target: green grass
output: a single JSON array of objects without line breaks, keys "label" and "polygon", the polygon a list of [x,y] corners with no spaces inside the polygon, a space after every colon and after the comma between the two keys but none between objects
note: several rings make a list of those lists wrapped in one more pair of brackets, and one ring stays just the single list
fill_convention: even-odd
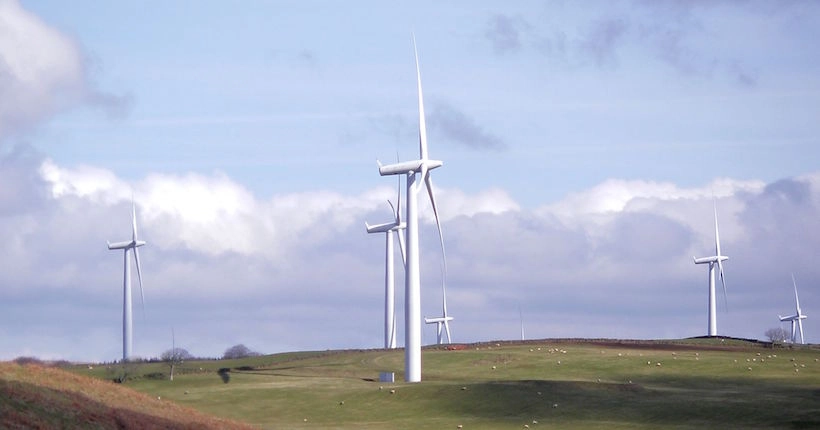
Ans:
[{"label": "green grass", "polygon": [[[598,428],[820,428],[820,351],[811,348],[771,349],[747,342],[710,339],[615,344],[611,342],[551,341],[470,345],[464,350],[425,349],[423,353],[423,383],[378,383],[379,371],[395,371],[397,382],[403,379],[403,350],[381,350],[291,353],[234,360],[185,363],[172,381],[139,377],[125,384],[137,390],[218,416],[244,421],[265,428],[454,428],[462,424],[464,429],[487,428]],[[132,372],[136,376],[169,371],[167,365],[143,364]],[[105,377],[105,370],[77,368],[76,372]],[[231,368],[227,381],[217,373],[219,368]]]}]

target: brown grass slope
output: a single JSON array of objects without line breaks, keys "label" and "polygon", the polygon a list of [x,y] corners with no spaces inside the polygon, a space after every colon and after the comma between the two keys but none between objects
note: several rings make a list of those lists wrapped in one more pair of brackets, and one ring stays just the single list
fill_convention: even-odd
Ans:
[{"label": "brown grass slope", "polygon": [[249,425],[215,417],[140,393],[129,388],[110,382],[74,374],[59,369],[34,365],[20,365],[13,363],[0,363],[0,428],[9,429],[231,429],[253,429]]}]

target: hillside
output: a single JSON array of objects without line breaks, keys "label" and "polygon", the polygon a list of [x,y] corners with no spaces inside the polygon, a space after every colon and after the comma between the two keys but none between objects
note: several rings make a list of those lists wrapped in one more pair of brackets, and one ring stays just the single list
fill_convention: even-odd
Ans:
[{"label": "hillside", "polygon": [[0,363],[0,429],[149,429],[153,428],[176,429],[252,429],[249,425],[210,416],[203,413],[177,404],[138,392],[128,387],[111,382],[71,373],[60,369],[35,365],[20,365],[13,363]]},{"label": "hillside", "polygon": [[[556,339],[521,342],[492,342],[423,349],[423,383],[406,385],[402,380],[403,350],[364,350],[296,352],[229,360],[188,361],[177,368],[174,382],[167,379],[168,367],[162,363],[128,364],[128,381],[120,386],[109,381],[122,369],[115,366],[73,365],[66,370],[13,364],[0,364],[0,428],[251,428],[232,419],[260,428],[409,429],[555,429],[697,429],[708,428],[741,429],[820,428],[820,351],[814,346],[772,348],[764,344],[737,339],[704,339],[655,341]],[[395,372],[396,384],[378,382],[379,372]]]},{"label": "hillside", "polygon": [[[811,347],[771,348],[759,343],[729,338],[644,341],[557,339],[522,342],[492,342],[423,349],[423,383],[403,384],[403,350],[360,350],[287,353],[233,360],[186,362],[172,382],[167,380],[167,367],[159,363],[143,364],[126,384],[134,389],[212,414],[251,423],[262,428],[411,429],[470,429],[573,428],[676,429],[820,428],[820,350]],[[378,382],[379,372],[395,372],[396,384]],[[106,377],[100,368],[91,369],[76,367],[77,372]]]}]

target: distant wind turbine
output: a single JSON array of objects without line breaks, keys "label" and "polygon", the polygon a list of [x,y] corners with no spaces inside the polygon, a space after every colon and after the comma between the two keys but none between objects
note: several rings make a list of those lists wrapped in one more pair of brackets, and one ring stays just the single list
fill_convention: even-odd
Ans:
[{"label": "distant wind turbine", "polygon": [[133,250],[138,275],[141,299],[144,311],[144,298],[141,273],[141,267],[139,257],[138,248],[146,244],[146,242],[138,240],[135,205],[132,199],[132,240],[113,243],[107,242],[108,250],[124,250],[123,307],[123,362],[127,361],[132,355],[132,310],[130,270],[129,251]]},{"label": "distant wind turbine", "polygon": [[791,324],[791,342],[796,344],[796,326],[799,327],[800,341],[801,344],[805,344],[803,331],[802,320],[807,318],[807,315],[803,314],[800,308],[799,300],[797,290],[796,283],[793,273],[792,278],[794,287],[796,307],[796,313],[793,315],[784,317],[782,316],[778,316],[781,322],[789,321]]},{"label": "distant wind turbine", "polygon": [[518,311],[519,309],[520,325],[520,331],[521,341],[525,341],[524,330],[523,316],[522,311],[520,306],[519,304]]},{"label": "distant wind turbine", "polygon": [[371,226],[366,221],[365,225],[368,233],[385,233],[386,240],[385,255],[385,328],[384,349],[392,349],[396,348],[396,325],[395,308],[394,255],[393,232],[398,239],[402,258],[402,267],[406,263],[404,238],[402,231],[406,228],[406,224],[401,221],[401,178],[399,177],[397,204],[397,208],[393,207],[392,203],[388,200],[395,221]]},{"label": "distant wind turbine", "polygon": [[426,186],[436,221],[443,255],[444,251],[443,237],[431,180],[430,171],[441,166],[443,161],[428,159],[426,128],[420,72],[417,52],[413,38],[414,51],[416,63],[418,94],[419,120],[419,159],[388,165],[379,165],[379,175],[407,175],[406,238],[407,242],[405,294],[405,382],[421,382],[421,323],[420,300],[420,280],[418,230],[418,194],[422,187]]},{"label": "distant wind turbine", "polygon": [[447,314],[446,289],[445,285],[446,281],[444,275],[444,270],[442,270],[442,317],[424,318],[425,324],[436,324],[437,334],[437,344],[443,344],[443,336],[442,327],[446,333],[447,341],[448,344],[452,342],[449,322],[455,319]]},{"label": "distant wind turbine", "polygon": [[716,204],[713,200],[714,206],[715,232],[715,242],[716,252],[714,256],[698,258],[693,257],[694,264],[709,264],[709,287],[708,310],[708,336],[717,336],[716,308],[715,291],[715,265],[718,266],[720,279],[723,285],[724,299],[727,304],[726,293],[726,287],[722,262],[730,258],[721,254]]}]

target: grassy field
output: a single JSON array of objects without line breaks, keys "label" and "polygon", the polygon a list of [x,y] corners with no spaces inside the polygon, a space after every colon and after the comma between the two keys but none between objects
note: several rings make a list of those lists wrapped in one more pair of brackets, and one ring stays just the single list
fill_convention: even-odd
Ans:
[{"label": "grassy field", "polygon": [[[466,345],[460,350],[424,349],[422,384],[378,383],[379,371],[396,371],[396,381],[402,381],[403,350],[379,350],[293,353],[226,361],[185,362],[172,382],[167,380],[168,367],[160,363],[142,365],[129,370],[136,378],[124,384],[139,391],[214,415],[244,421],[262,428],[459,428],[469,429],[528,428],[820,428],[820,350],[808,348],[765,348],[759,344],[719,339],[698,339],[666,342],[550,341]],[[76,367],[73,371],[109,379],[116,369]]]}]

